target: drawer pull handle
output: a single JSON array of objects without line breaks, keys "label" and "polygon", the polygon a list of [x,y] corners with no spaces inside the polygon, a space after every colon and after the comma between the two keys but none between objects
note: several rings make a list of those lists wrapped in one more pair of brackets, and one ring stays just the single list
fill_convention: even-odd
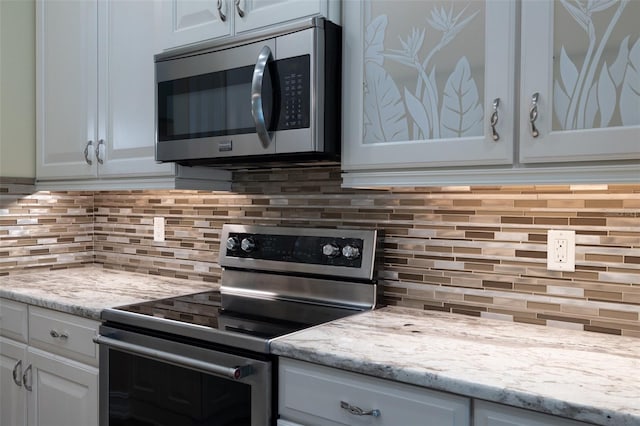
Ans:
[{"label": "drawer pull handle", "polygon": [[16,385],[20,387],[22,387],[22,382],[20,381],[22,374],[22,360],[19,360],[14,367],[12,374],[13,374],[13,380]]},{"label": "drawer pull handle", "polygon": [[59,332],[53,329],[51,330],[50,331],[50,336],[53,338],[57,338],[63,340],[64,340],[68,339],[69,335],[65,332]]},{"label": "drawer pull handle", "polygon": [[350,414],[358,416],[367,416],[380,417],[381,413],[379,409],[375,409],[367,411],[365,411],[357,406],[353,406],[348,403],[342,400],[340,403],[341,408],[347,410]]}]

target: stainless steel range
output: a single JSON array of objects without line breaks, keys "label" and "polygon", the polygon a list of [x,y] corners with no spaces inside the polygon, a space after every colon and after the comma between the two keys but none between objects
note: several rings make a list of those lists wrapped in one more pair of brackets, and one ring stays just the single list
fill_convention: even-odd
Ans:
[{"label": "stainless steel range", "polygon": [[223,225],[219,262],[223,269],[219,290],[103,310],[99,337],[95,339],[100,345],[100,422],[101,426],[130,425],[178,425],[255,426],[276,425],[277,362],[269,353],[270,342],[274,339],[311,326],[375,308],[378,292],[374,275],[378,232],[371,230],[323,229]]}]

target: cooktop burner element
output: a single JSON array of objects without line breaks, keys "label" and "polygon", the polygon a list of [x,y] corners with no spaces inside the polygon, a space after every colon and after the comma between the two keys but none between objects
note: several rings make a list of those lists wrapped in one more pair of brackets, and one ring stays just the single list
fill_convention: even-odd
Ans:
[{"label": "cooktop burner element", "polygon": [[212,291],[130,305],[103,311],[102,319],[108,322],[196,339],[222,345],[264,353],[269,353],[269,344],[272,339],[301,329],[374,308],[377,300],[377,287],[374,276],[374,269],[377,234],[374,230],[317,229],[233,225],[223,225],[219,261],[223,269],[219,291]]}]

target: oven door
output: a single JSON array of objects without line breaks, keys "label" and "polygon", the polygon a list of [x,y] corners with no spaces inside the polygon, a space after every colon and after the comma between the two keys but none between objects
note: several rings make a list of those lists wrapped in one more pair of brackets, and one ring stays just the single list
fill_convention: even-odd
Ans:
[{"label": "oven door", "polygon": [[266,359],[257,359],[157,337],[102,325],[96,341],[100,346],[99,408],[101,426],[170,426],[178,425],[185,426],[263,426],[272,424],[271,414],[272,408],[271,391],[272,363]]}]

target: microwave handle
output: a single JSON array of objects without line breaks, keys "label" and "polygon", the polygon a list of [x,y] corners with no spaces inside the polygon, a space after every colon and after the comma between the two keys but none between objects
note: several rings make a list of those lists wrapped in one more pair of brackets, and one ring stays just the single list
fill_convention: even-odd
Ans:
[{"label": "microwave handle", "polygon": [[266,125],[262,102],[262,89],[265,71],[268,62],[273,59],[271,50],[268,46],[264,46],[261,50],[254,68],[252,79],[251,92],[251,103],[252,115],[254,119],[257,134],[265,150],[270,145],[272,141]]}]

